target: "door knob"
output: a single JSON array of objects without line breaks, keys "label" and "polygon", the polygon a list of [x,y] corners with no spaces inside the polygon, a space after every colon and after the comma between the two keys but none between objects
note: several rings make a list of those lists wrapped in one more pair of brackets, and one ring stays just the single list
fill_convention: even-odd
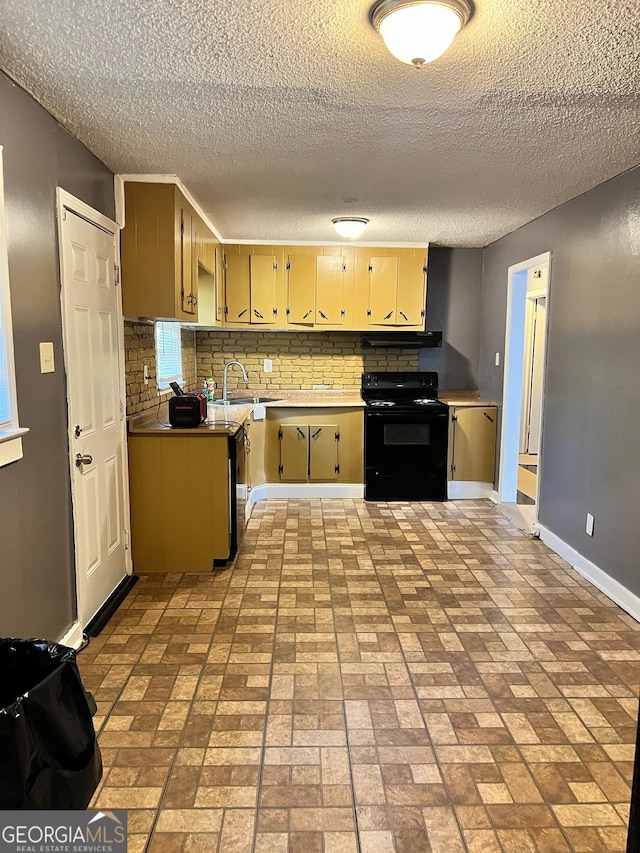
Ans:
[{"label": "door knob", "polygon": [[77,453],[75,459],[75,463],[78,468],[83,465],[87,465],[91,464],[93,460],[91,455],[86,454],[86,455],[80,454],[82,453]]}]

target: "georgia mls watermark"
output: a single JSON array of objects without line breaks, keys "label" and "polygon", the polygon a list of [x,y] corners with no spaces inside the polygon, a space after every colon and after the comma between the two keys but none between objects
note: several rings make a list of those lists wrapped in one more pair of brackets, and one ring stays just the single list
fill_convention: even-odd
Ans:
[{"label": "georgia mls watermark", "polygon": [[127,812],[123,810],[113,811],[0,811],[0,853],[127,853]]}]

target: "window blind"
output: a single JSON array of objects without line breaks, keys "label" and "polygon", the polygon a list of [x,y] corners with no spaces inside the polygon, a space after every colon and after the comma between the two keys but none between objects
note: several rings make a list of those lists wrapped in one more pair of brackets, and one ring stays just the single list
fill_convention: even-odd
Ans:
[{"label": "window blind", "polygon": [[169,387],[169,383],[174,381],[181,384],[183,380],[182,371],[181,338],[181,329],[179,323],[165,322],[157,322],[156,327],[157,384],[160,391]]},{"label": "window blind", "polygon": [[6,351],[6,345],[4,329],[4,319],[2,315],[2,301],[0,298],[0,427],[5,426],[11,423],[11,411],[9,385]]}]

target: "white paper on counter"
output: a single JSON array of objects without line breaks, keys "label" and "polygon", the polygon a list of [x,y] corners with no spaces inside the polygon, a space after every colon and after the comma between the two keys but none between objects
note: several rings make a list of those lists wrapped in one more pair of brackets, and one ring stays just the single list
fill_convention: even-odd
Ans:
[{"label": "white paper on counter", "polygon": [[266,409],[265,405],[261,404],[256,404],[253,408],[253,420],[261,420],[265,419],[266,415]]}]

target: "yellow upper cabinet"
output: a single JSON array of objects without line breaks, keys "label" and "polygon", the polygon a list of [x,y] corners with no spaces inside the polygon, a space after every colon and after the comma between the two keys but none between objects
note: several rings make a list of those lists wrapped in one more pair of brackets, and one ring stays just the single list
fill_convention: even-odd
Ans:
[{"label": "yellow upper cabinet", "polygon": [[[277,325],[282,314],[278,287],[281,264],[280,259],[272,252],[279,247],[269,247],[225,246],[224,266],[225,278],[225,325]],[[247,249],[258,249],[258,251],[244,251]]]},{"label": "yellow upper cabinet", "polygon": [[386,326],[424,328],[426,312],[426,253],[420,250],[408,249],[400,249],[378,254],[370,254],[368,269],[369,283],[367,318],[369,326],[382,325]]},{"label": "yellow upper cabinet", "polygon": [[143,182],[125,182],[125,225],[121,237],[123,310],[125,317],[143,317],[190,322],[198,321],[198,283],[201,272],[214,273],[215,238],[175,184],[159,184]]},{"label": "yellow upper cabinet", "polygon": [[291,324],[299,324],[314,325],[316,309],[315,304],[315,298],[317,278],[315,254],[294,254],[290,253],[287,260],[287,307],[286,312],[287,322]]},{"label": "yellow upper cabinet", "polygon": [[322,248],[308,247],[308,251],[303,253],[304,247],[300,247],[299,253],[292,249],[287,258],[287,324],[296,325],[331,327],[343,327],[345,319],[345,275],[347,267],[346,259],[340,254],[325,254]]}]

